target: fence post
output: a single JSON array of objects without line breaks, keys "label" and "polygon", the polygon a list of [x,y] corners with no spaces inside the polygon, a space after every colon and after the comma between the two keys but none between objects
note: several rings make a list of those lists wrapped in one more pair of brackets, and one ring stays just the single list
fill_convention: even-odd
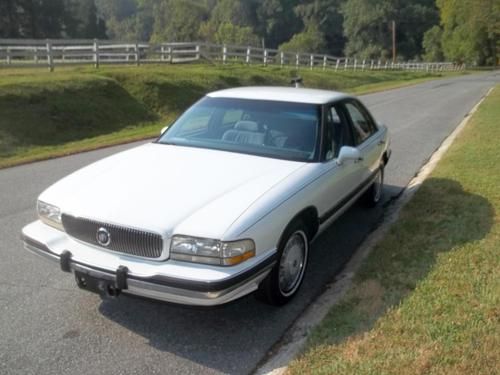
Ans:
[{"label": "fence post", "polygon": [[248,46],[246,52],[246,64],[250,64],[251,58],[251,48],[252,47]]},{"label": "fence post", "polygon": [[165,49],[164,45],[160,45],[160,61],[165,61]]},{"label": "fence post", "polygon": [[285,62],[285,58],[284,53],[282,50],[280,53],[280,66],[283,67]]},{"label": "fence post", "polygon": [[222,49],[223,57],[223,64],[226,64],[227,58],[227,49],[226,45],[223,45],[223,51]]},{"label": "fence post", "polygon": [[296,53],[296,67],[298,70],[300,63],[300,54],[298,53]]},{"label": "fence post", "polygon": [[344,71],[346,71],[348,66],[349,59],[347,58],[346,57],[344,67]]},{"label": "fence post", "polygon": [[10,49],[11,48],[7,47],[6,52],[7,65],[10,65],[11,63],[11,56]]},{"label": "fence post", "polygon": [[310,56],[310,69],[312,70],[314,66],[314,56],[312,53]]},{"label": "fence post", "polygon": [[374,66],[374,62],[372,59],[370,65],[370,70],[373,70]]},{"label": "fence post", "polygon": [[196,60],[200,60],[200,46],[198,43],[195,47],[196,56]]},{"label": "fence post", "polygon": [[354,59],[354,71],[356,71],[357,65],[357,59]]},{"label": "fence post", "polygon": [[340,62],[340,60],[338,57],[336,60],[335,71],[338,71],[339,66]]},{"label": "fence post", "polygon": [[267,66],[268,58],[268,53],[267,49],[264,49],[263,54],[263,62],[264,66]]},{"label": "fence post", "polygon": [[94,66],[96,69],[99,68],[99,44],[97,39],[94,39],[93,47],[94,57]]},{"label": "fence post", "polygon": [[36,46],[34,49],[34,63],[37,64],[38,64],[38,49]]},{"label": "fence post", "polygon": [[139,44],[137,43],[135,43],[135,57],[136,65],[139,66],[140,64],[140,53]]},{"label": "fence post", "polygon": [[47,57],[47,61],[50,73],[54,71],[53,57],[52,50],[52,44],[50,40],[48,39],[47,38],[46,43]]},{"label": "fence post", "polygon": [[168,46],[170,47],[167,47],[168,61],[171,64],[173,64],[173,51],[172,46]]},{"label": "fence post", "polygon": [[365,69],[366,64],[366,60],[364,59],[363,58],[362,65],[362,71],[366,70]]}]

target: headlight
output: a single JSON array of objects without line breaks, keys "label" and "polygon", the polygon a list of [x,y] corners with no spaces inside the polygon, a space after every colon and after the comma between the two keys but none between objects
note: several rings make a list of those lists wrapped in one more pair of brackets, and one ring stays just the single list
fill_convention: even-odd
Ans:
[{"label": "headlight", "polygon": [[181,236],[174,236],[171,241],[170,250],[171,259],[191,262],[225,266],[229,266],[238,264],[250,258],[255,256],[255,245],[253,241],[248,239],[230,242],[226,242],[210,239]]},{"label": "headlight", "polygon": [[48,225],[60,230],[64,230],[61,219],[61,212],[59,208],[53,205],[46,203],[42,201],[38,200],[37,203],[37,209],[38,215],[41,221]]}]

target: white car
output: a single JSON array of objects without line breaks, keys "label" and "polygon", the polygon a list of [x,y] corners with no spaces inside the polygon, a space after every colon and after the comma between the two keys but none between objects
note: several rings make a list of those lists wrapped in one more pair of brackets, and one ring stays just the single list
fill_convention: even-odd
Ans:
[{"label": "white car", "polygon": [[270,303],[280,305],[290,300],[300,287],[306,269],[310,241],[361,196],[371,206],[380,201],[383,186],[384,168],[390,157],[388,132],[385,126],[376,123],[366,108],[354,97],[333,91],[280,87],[248,87],[223,90],[208,94],[190,108],[154,142],[119,153],[90,165],[60,180],[41,194],[37,203],[39,219],[23,228],[22,237],[27,250],[59,263],[61,270],[74,273],[79,287],[115,297],[121,292],[176,303],[192,305],[216,305],[225,303],[256,291]]}]

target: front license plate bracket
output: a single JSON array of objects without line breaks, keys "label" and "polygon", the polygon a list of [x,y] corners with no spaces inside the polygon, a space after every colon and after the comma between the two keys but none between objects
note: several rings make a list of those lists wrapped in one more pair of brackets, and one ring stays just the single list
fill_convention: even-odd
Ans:
[{"label": "front license plate bracket", "polygon": [[78,287],[85,290],[100,294],[101,296],[110,297],[118,297],[123,289],[127,289],[127,273],[128,269],[121,265],[117,270],[115,279],[107,279],[94,276],[87,272],[76,270],[74,272],[75,279]]}]

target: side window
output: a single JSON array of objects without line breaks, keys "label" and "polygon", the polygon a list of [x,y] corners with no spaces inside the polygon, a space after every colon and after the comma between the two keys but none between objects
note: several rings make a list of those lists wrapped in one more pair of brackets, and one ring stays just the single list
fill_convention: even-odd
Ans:
[{"label": "side window", "polygon": [[377,130],[368,114],[361,105],[354,101],[350,101],[345,103],[345,107],[350,116],[353,129],[353,133],[356,146],[361,143],[368,138],[377,131]]},{"label": "side window", "polygon": [[332,106],[328,108],[326,115],[325,142],[325,147],[324,160],[330,160],[337,156],[341,148],[345,141],[345,127],[341,119],[341,113],[336,106]]}]

